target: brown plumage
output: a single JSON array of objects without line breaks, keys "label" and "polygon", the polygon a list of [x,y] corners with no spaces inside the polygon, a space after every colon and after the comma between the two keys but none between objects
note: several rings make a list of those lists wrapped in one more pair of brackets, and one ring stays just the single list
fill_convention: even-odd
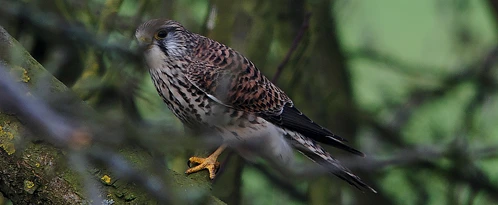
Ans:
[{"label": "brown plumage", "polygon": [[[145,60],[157,90],[160,96],[176,116],[189,128],[214,133],[222,137],[228,146],[232,147],[247,159],[251,159],[255,156],[260,156],[278,163],[283,166],[291,167],[293,153],[291,147],[295,148],[316,162],[330,169],[332,173],[353,185],[375,191],[344,167],[314,141],[322,142],[363,157],[363,153],[344,144],[346,140],[332,133],[311,120],[295,108],[291,100],[282,90],[272,83],[257,69],[255,65],[240,53],[218,42],[200,35],[192,33],[175,21],[163,19],[153,19],[139,26],[136,32],[136,37],[143,48]],[[227,145],[224,145],[208,158],[191,158],[190,161],[201,165],[187,170],[188,174],[205,168],[209,170],[211,179],[215,176],[215,169],[219,166],[215,159]]]}]

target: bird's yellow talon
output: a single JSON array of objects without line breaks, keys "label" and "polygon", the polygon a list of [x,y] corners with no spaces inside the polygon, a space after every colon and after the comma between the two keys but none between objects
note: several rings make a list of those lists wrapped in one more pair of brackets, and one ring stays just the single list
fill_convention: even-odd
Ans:
[{"label": "bird's yellow talon", "polygon": [[[186,174],[190,174],[193,173],[206,169],[209,171],[209,175],[210,179],[214,179],[218,170],[220,166],[220,163],[216,161],[218,157],[226,147],[226,145],[221,145],[215,152],[209,156],[205,158],[195,157],[190,157],[188,161],[188,165],[190,168],[185,171]],[[189,165],[193,165],[191,164],[197,164],[196,166],[192,167]]]},{"label": "bird's yellow talon", "polygon": [[214,179],[216,175],[217,170],[219,169],[220,163],[216,161],[216,158],[210,156],[210,157],[205,158],[195,157],[191,157],[189,160],[189,164],[197,164],[197,165],[186,170],[185,174],[189,174],[193,173],[206,169],[209,171],[209,175],[210,179]]}]

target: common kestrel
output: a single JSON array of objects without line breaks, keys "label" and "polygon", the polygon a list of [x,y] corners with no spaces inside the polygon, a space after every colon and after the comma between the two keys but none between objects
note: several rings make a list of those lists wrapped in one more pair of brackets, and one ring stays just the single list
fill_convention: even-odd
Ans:
[{"label": "common kestrel", "polygon": [[261,73],[252,62],[238,52],[227,46],[216,41],[189,31],[176,21],[164,19],[152,19],[139,26],[135,35],[143,49],[145,61],[157,91],[172,112],[190,129],[203,131],[221,136],[225,143],[207,158],[191,157],[189,161],[198,165],[187,170],[187,174],[208,168],[210,178],[214,178],[219,165],[217,158],[227,146],[233,148],[246,159],[252,159],[256,156],[260,156],[287,167],[293,166],[293,147],[315,162],[329,168],[332,173],[356,187],[376,191],[342,165],[320,146],[317,142],[324,143],[363,157],[363,153],[345,144],[345,140],[314,122],[298,110],[288,96]]}]

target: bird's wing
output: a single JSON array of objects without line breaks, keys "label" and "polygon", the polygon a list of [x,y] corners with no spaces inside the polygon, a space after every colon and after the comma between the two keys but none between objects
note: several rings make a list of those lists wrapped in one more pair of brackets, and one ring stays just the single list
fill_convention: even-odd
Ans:
[{"label": "bird's wing", "polygon": [[266,120],[280,126],[300,133],[305,136],[320,142],[331,145],[338,148],[360,156],[364,156],[363,153],[343,143],[346,140],[332,133],[332,132],[316,123],[309,118],[301,112],[295,107],[291,104],[286,104],[282,109],[281,114],[277,115],[269,115],[263,116]]},{"label": "bird's wing", "polygon": [[337,147],[357,155],[364,156],[361,152],[343,143],[346,140],[334,134],[327,129],[314,122],[298,110],[293,104],[290,98],[279,88],[269,80],[255,67],[253,63],[239,53],[224,45],[206,38],[205,49],[197,52],[195,59],[187,68],[186,77],[196,87],[207,94],[210,98],[219,103],[238,110],[254,113],[268,121],[277,125],[300,133],[314,140]]},{"label": "bird's wing", "polygon": [[292,102],[284,92],[268,80],[249,60],[239,53],[224,45],[210,39],[205,38],[205,42],[204,49],[198,52],[193,60],[187,68],[186,75],[187,79],[198,88],[210,96],[210,98],[225,105],[236,109],[254,113],[261,113],[276,114],[280,113],[284,105]]}]

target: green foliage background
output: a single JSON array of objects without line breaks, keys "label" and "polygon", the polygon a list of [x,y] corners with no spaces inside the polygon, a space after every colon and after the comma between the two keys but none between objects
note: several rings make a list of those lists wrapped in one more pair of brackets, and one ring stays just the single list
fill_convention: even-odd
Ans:
[{"label": "green foliage background", "polygon": [[[305,180],[286,180],[297,190],[306,194],[306,200],[300,200],[273,182],[259,169],[236,157],[230,157],[225,173],[214,184],[213,193],[229,204],[496,204],[498,193],[497,157],[498,141],[497,55],[492,52],[497,46],[497,30],[498,12],[493,1],[477,0],[362,1],[358,0],[277,0],[273,1],[255,0],[188,0],[150,1],[116,0],[68,1],[56,0],[46,1],[24,0],[19,3],[34,12],[23,15],[3,15],[0,23],[31,52],[34,57],[89,104],[105,112],[117,112],[119,117],[139,116],[147,123],[181,129],[181,124],[169,111],[157,94],[144,67],[139,60],[122,58],[123,53],[103,49],[95,44],[120,45],[133,51],[136,45],[133,38],[134,30],[140,23],[152,18],[170,18],[180,22],[191,31],[202,34],[226,44],[246,55],[271,79],[284,59],[300,29],[307,12],[312,13],[309,26],[279,78],[277,83],[294,101],[297,106],[311,118],[350,140],[353,145],[368,154],[366,159],[353,158],[341,152],[332,151],[377,190],[379,194],[363,193],[332,176],[318,176]],[[180,149],[167,156],[167,161],[171,169],[181,172],[185,169],[185,157],[190,153]],[[63,32],[65,26],[81,28],[101,40],[93,42],[83,37],[72,37]],[[30,19],[30,15],[39,15],[40,21],[22,20],[19,16]],[[68,24],[51,24],[48,19],[60,19]],[[131,108],[123,102],[123,98],[135,102]],[[0,0],[7,5],[17,5],[16,1]],[[70,61],[60,60],[61,51],[67,57]]]}]

